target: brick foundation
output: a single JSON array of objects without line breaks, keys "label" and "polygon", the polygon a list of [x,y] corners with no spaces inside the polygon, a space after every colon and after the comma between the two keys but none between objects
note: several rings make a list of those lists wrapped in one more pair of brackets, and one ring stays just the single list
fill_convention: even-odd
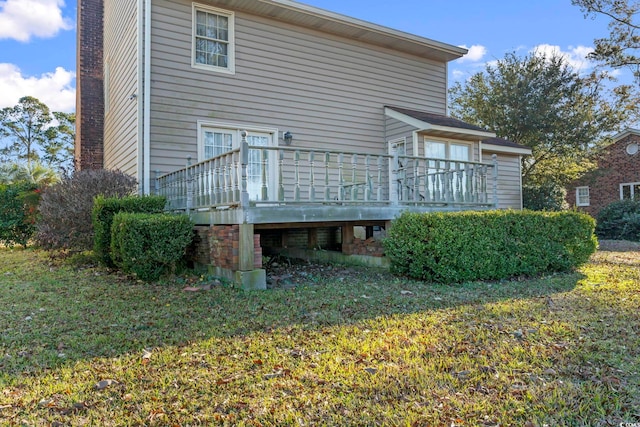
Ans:
[{"label": "brick foundation", "polygon": [[[213,226],[195,226],[196,235],[193,252],[193,257],[196,262],[203,265],[210,265],[232,271],[239,271],[239,225],[215,225]],[[260,236],[254,233],[254,259],[253,265],[255,269],[262,269],[262,249],[260,243]]]},{"label": "brick foundation", "polygon": [[363,255],[377,257],[384,257],[384,249],[381,241],[373,237],[372,237],[365,240],[357,238],[353,238],[353,243],[343,243],[342,248],[342,252],[347,255]]}]

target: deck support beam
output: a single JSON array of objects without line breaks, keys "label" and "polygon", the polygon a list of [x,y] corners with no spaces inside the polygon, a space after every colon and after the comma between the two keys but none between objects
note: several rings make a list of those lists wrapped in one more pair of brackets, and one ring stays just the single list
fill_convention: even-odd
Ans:
[{"label": "deck support beam", "polygon": [[239,270],[235,272],[235,281],[243,290],[262,290],[266,289],[266,271],[263,269],[255,269],[254,232],[254,224],[239,224],[238,260],[238,264]]}]

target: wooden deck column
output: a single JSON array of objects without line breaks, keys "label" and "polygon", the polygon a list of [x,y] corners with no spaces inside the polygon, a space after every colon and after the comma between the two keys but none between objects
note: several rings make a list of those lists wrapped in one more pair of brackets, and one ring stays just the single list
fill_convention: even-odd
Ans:
[{"label": "wooden deck column", "polygon": [[348,223],[344,223],[341,228],[342,242],[342,254],[350,254],[351,249],[353,245],[355,237],[354,227],[353,224]]},{"label": "wooden deck column", "polygon": [[254,224],[239,224],[238,260],[238,266],[239,270],[235,272],[235,280],[244,290],[261,290],[266,289],[266,273],[264,269],[255,269],[255,255]]}]

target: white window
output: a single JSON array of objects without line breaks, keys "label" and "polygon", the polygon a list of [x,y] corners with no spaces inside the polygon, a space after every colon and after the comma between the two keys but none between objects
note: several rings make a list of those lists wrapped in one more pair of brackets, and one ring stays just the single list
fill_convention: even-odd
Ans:
[{"label": "white window", "polygon": [[579,206],[589,206],[590,204],[589,187],[577,187],[576,190],[576,205]]},{"label": "white window", "polygon": [[230,12],[193,3],[193,27],[192,66],[205,69],[229,73],[235,73],[234,18],[234,13]]},{"label": "white window", "polygon": [[626,199],[635,200],[640,200],[640,182],[636,182],[634,183],[628,183],[620,184],[620,199],[622,200]]},{"label": "white window", "polygon": [[471,145],[460,142],[433,140],[425,138],[425,156],[430,158],[459,161],[470,161],[471,157]]},{"label": "white window", "polygon": [[[248,131],[247,141],[250,147],[273,147],[277,145],[277,129],[255,128],[230,124],[207,122],[198,122],[198,156],[200,161],[219,156],[240,147],[242,129]],[[263,150],[254,148],[249,150],[249,162],[247,166],[247,190],[251,200],[277,200],[278,176],[277,152],[273,150]]]}]

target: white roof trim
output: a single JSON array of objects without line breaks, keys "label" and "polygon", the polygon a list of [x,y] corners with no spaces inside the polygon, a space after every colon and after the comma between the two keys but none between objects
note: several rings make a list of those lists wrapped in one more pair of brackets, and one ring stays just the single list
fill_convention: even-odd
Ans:
[{"label": "white roof trim", "polygon": [[479,139],[496,137],[495,133],[487,131],[481,131],[470,129],[435,125],[406,115],[388,107],[385,107],[385,115],[403,122],[412,126],[418,129],[418,131],[423,132],[434,131],[468,135],[478,137]]},{"label": "white roof trim", "polygon": [[527,147],[522,148],[506,146],[498,145],[490,144],[492,143],[483,142],[482,147],[484,151],[501,153],[512,154],[528,155],[532,154],[532,150]]},{"label": "white roof trim", "polygon": [[640,130],[631,128],[628,128],[613,136],[612,139],[615,143],[616,142],[630,135],[640,136]]}]

